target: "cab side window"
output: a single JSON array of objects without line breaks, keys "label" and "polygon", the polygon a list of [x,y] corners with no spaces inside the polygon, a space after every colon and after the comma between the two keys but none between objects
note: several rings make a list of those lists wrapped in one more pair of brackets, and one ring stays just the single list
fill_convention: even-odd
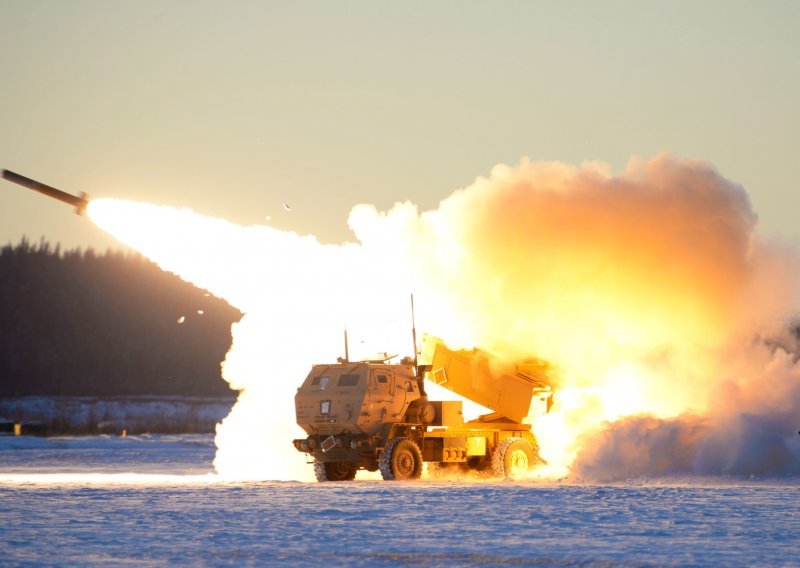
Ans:
[{"label": "cab side window", "polygon": [[348,375],[342,375],[339,379],[337,385],[338,387],[351,386],[357,386],[359,379],[359,375],[350,374]]}]

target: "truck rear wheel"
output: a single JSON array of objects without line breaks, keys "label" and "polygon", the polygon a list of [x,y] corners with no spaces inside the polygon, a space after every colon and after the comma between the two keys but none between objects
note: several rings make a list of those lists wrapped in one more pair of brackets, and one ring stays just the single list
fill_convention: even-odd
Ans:
[{"label": "truck rear wheel", "polygon": [[492,467],[494,475],[507,479],[519,479],[524,478],[536,462],[536,456],[532,445],[527,441],[521,438],[508,438],[500,443],[495,449],[492,455]]},{"label": "truck rear wheel", "polygon": [[393,438],[387,445],[381,453],[379,464],[379,469],[384,480],[401,480],[416,479],[421,476],[423,461],[421,451],[415,442],[406,438]]},{"label": "truck rear wheel", "polygon": [[357,465],[347,462],[322,462],[314,460],[314,470],[316,479],[320,482],[331,481],[350,481],[354,479],[357,471]]}]

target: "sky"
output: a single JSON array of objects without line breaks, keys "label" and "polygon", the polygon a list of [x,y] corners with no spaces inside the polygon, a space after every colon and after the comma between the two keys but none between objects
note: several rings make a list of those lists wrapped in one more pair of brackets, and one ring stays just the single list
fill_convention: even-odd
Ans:
[{"label": "sky", "polygon": [[[346,222],[353,205],[370,202],[382,210],[407,199],[428,210],[499,163],[516,164],[522,158],[568,162],[601,161],[620,172],[631,156],[649,157],[665,150],[681,158],[703,158],[748,191],[763,235],[800,243],[796,163],[800,137],[800,2],[719,1],[491,2],[339,2],[193,1],[0,0],[0,166],[70,192],[186,207],[244,225],[267,223],[333,243],[355,239]],[[114,239],[61,204],[0,179],[0,245],[43,238],[66,247],[119,248]]]}]

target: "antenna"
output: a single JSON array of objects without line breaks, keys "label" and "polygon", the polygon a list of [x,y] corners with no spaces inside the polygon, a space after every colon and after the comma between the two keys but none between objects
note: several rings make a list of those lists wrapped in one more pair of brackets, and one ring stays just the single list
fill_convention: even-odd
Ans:
[{"label": "antenna", "polygon": [[348,333],[346,327],[344,330],[344,361],[345,363],[349,363],[349,358],[348,337]]},{"label": "antenna", "polygon": [[418,366],[417,340],[416,333],[415,320],[414,301],[414,297],[413,292],[410,296],[411,306],[412,332],[413,345],[414,361],[414,366],[415,372],[417,372]]}]

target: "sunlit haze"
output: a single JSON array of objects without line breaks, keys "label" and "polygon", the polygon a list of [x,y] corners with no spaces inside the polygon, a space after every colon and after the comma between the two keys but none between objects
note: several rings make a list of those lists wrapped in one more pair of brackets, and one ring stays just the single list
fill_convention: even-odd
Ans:
[{"label": "sunlit haze", "polygon": [[0,565],[543,565],[785,566],[800,559],[800,237],[797,151],[800,146],[800,0],[405,1],[323,0],[0,0],[0,328],[3,337],[0,415]]},{"label": "sunlit haze", "polygon": [[[368,202],[383,210],[407,199],[427,210],[498,163],[515,164],[522,157],[576,164],[596,159],[622,171],[631,155],[650,156],[666,150],[680,157],[705,159],[748,190],[763,233],[798,238],[796,212],[800,207],[794,168],[800,121],[799,33],[800,6],[797,2],[691,1],[528,2],[482,3],[261,2],[171,1],[106,2],[98,0],[0,0],[0,126],[0,166],[68,191],[184,207],[246,225],[266,223],[334,243],[354,239],[345,221],[353,205]],[[0,186],[0,243],[17,243],[24,234],[35,241],[42,236],[65,247],[118,246],[114,239],[78,217],[66,215],[62,205],[4,182]]]}]

